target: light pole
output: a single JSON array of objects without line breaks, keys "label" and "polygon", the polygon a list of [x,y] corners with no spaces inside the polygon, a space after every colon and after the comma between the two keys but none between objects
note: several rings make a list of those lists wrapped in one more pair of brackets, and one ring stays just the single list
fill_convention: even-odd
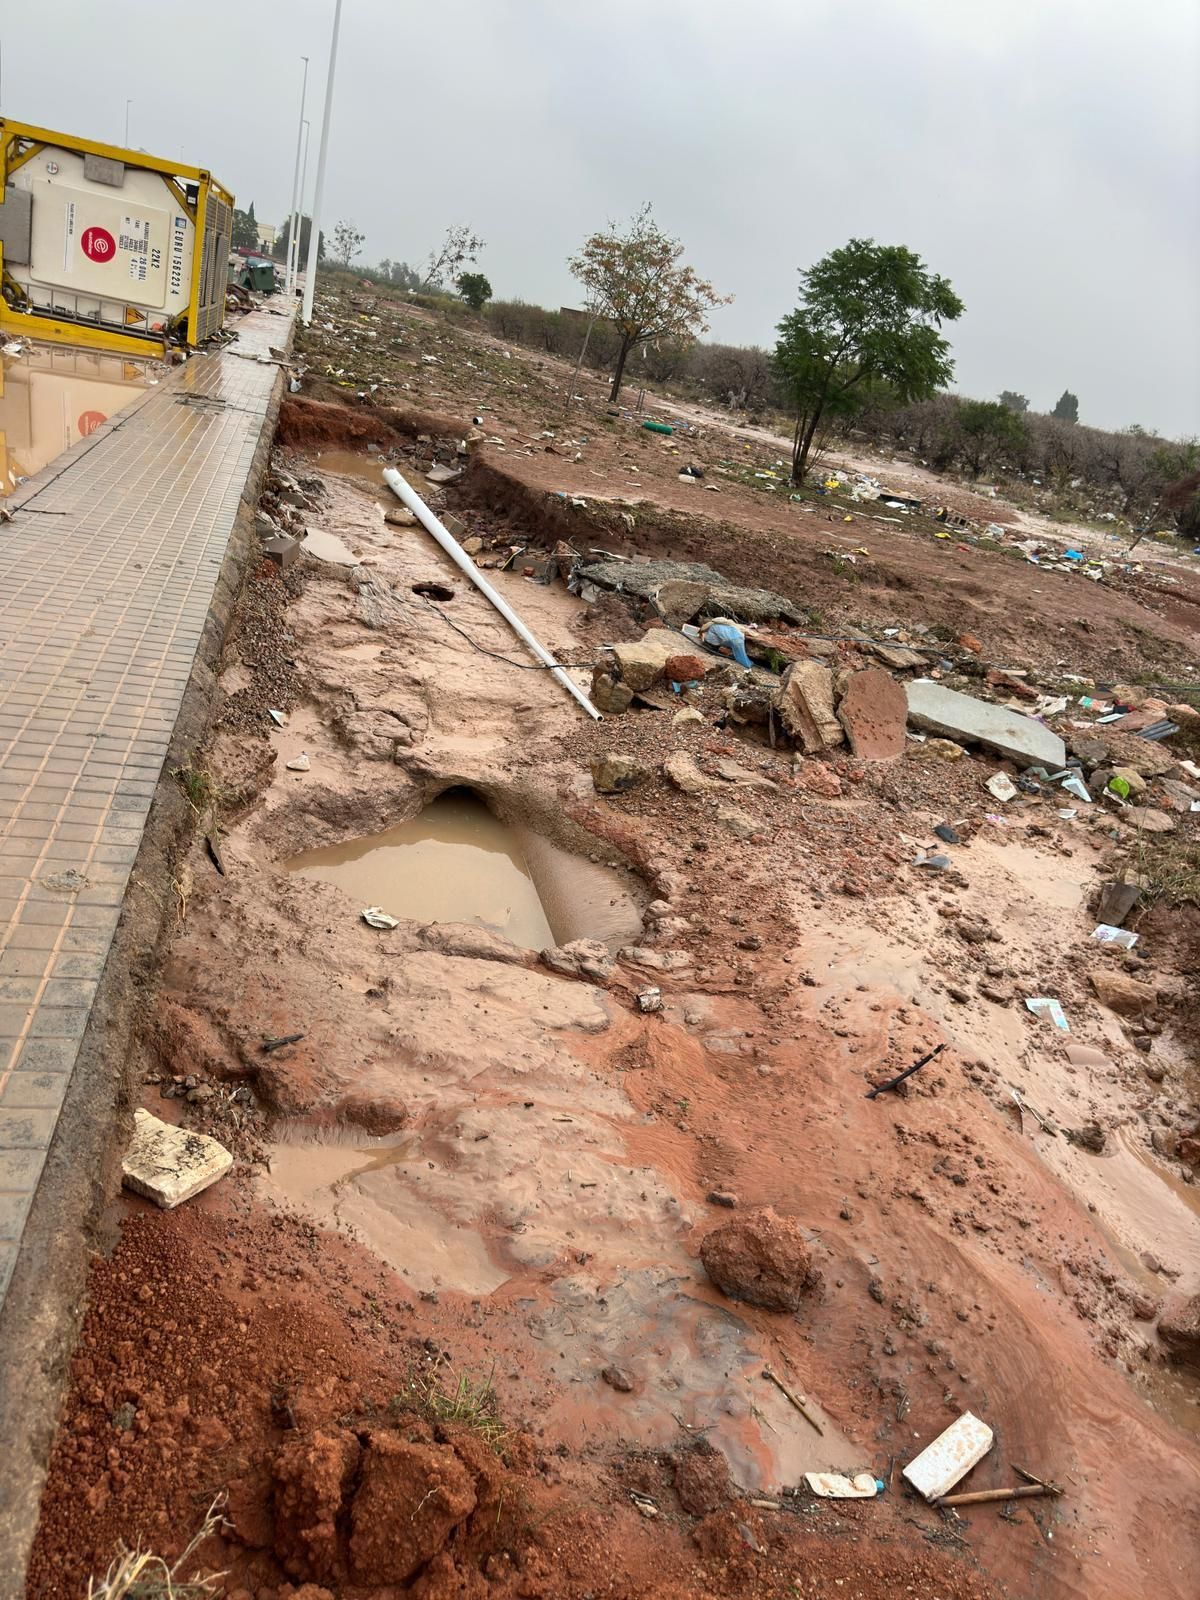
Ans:
[{"label": "light pole", "polygon": [[301,323],[307,326],[311,321],[312,315],[320,234],[320,218],[327,158],[338,39],[342,6],[342,0],[336,0],[332,31],[319,156],[310,227],[310,236],[306,262],[306,276],[301,313]]},{"label": "light pole", "polygon": [[[293,271],[292,276],[293,294],[298,283],[303,211],[303,200],[306,184],[308,154],[311,123],[306,118],[303,124],[304,138],[303,157],[300,176],[298,216],[294,240],[289,238],[289,253],[293,261]],[[294,255],[291,253],[294,242]]]},{"label": "light pole", "polygon": [[295,262],[298,257],[298,250],[293,248],[298,222],[299,189],[302,139],[305,122],[304,118],[309,56],[302,56],[304,66],[294,169],[292,204],[289,231],[288,258],[285,282],[285,291],[291,293],[295,278]]},{"label": "light pole", "polygon": [[124,144],[125,148],[129,148],[129,134],[130,108],[132,104],[132,99],[127,98],[125,104],[125,127]]}]

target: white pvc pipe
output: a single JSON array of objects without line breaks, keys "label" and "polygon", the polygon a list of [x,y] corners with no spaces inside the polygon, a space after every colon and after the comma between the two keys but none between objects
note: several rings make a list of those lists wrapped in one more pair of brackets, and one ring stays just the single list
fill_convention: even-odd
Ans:
[{"label": "white pvc pipe", "polygon": [[417,518],[455,563],[508,623],[536,657],[551,670],[552,675],[594,719],[601,720],[601,714],[577,685],[541,644],[503,597],[494,589],[428,506],[396,469],[389,467],[384,470],[384,480],[403,503]]}]

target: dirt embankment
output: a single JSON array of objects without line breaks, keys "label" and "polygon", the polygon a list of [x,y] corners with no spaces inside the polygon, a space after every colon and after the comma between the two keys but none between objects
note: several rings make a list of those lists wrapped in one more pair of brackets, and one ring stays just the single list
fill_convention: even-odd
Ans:
[{"label": "dirt embankment", "polygon": [[[197,840],[187,902],[140,1054],[148,1106],[224,1137],[240,1158],[232,1178],[175,1214],[120,1199],[121,1245],[98,1265],[31,1570],[31,1596],[77,1592],[123,1537],[174,1554],[222,1489],[230,1525],[202,1554],[240,1600],[329,1594],[729,1596],[858,1593],[1187,1596],[1198,1550],[1188,1516],[1199,1464],[1194,1383],[1167,1366],[1153,1328],[1164,1303],[1191,1287],[1200,1219],[1150,1143],[1151,1131],[1180,1125],[1194,1103],[1176,925],[1147,920],[1138,972],[1162,993],[1153,1034],[1097,1005],[1086,976],[1118,962],[1091,944],[1088,905],[1113,845],[1102,827],[1033,798],[998,815],[983,782],[996,763],[919,753],[892,763],[804,760],[725,728],[719,688],[703,691],[699,723],[648,711],[589,724],[417,528],[387,523],[365,454],[360,486],[333,477],[298,513],[343,540],[358,564],[256,572],[222,679],[226,713],[207,763],[220,811],[221,877]],[[366,927],[359,898],[285,868],[297,851],[379,832],[460,785],[624,886],[636,874],[649,901],[643,934],[582,972],[467,925]],[[970,1488],[1010,1483],[1012,1463],[1064,1485],[1064,1498],[949,1517],[908,1496],[898,1468],[965,1408],[997,1430]],[[767,1206],[800,1231],[805,1269],[790,1310],[728,1298],[703,1270],[700,1244],[718,1226]],[[559,532],[540,473],[486,448],[463,481],[437,497],[476,533]],[[710,527],[680,522],[673,548],[773,588],[826,572],[813,539],[729,523],[729,551],[708,546]],[[406,428],[376,414],[361,434],[306,406],[292,411],[290,440],[394,448],[407,475],[457,441],[428,415]],[[596,624],[565,591],[499,572],[495,579],[560,660],[590,659]],[[875,1501],[825,1504],[796,1489],[807,1469],[872,1470],[889,1486]],[[979,615],[1037,659],[1047,624],[1025,590]],[[590,764],[605,753],[630,756],[647,774],[628,794],[597,795]],[[1102,1122],[1108,1142],[1099,1156],[1047,1133],[1014,1102],[1013,1090],[1064,1129]],[[910,864],[947,821],[960,834],[953,873],[928,873]],[[941,1043],[947,1048],[898,1094],[867,1100],[865,1090]],[[652,551],[659,521],[614,507],[603,526]],[[1073,1021],[1070,1042],[1023,1008],[1026,994],[1058,995]],[[660,771],[669,755],[692,756],[705,786],[682,793]],[[863,621],[862,594],[827,576],[818,598]],[[509,425],[535,437],[536,406],[512,383]],[[664,1007],[644,1015],[635,996],[653,983]],[[300,1033],[295,1045],[264,1053],[261,1040]],[[805,1400],[806,1421],[764,1369]],[[926,578],[895,551],[915,595]],[[415,591],[433,582],[454,592],[438,603]]]}]

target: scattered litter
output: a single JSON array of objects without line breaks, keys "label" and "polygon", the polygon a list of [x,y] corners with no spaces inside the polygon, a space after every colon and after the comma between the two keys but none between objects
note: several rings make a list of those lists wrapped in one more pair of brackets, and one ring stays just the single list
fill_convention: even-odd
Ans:
[{"label": "scattered litter", "polygon": [[169,1124],[140,1108],[135,1111],[134,1135],[122,1165],[123,1184],[135,1192],[152,1200],[163,1209],[171,1209],[209,1186],[223,1176],[233,1165],[233,1155],[214,1138]]},{"label": "scattered litter", "polygon": [[947,1045],[943,1042],[924,1055],[899,1074],[882,1084],[875,1086],[866,1093],[866,1098],[873,1099],[883,1092],[893,1090],[901,1083],[935,1058]]},{"label": "scattered litter", "polygon": [[762,1376],[776,1386],[792,1405],[814,1429],[818,1434],[823,1436],[823,1428],[809,1411],[804,1397],[796,1395],[778,1376],[768,1364],[763,1369]]},{"label": "scattered litter", "polygon": [[638,992],[636,998],[639,1011],[645,1014],[657,1012],[662,1009],[662,996],[660,986],[650,986]]},{"label": "scattered litter", "polygon": [[951,824],[945,823],[938,823],[932,830],[937,837],[947,844],[957,844],[961,842],[961,837]]},{"label": "scattered litter", "polygon": [[657,1503],[649,1496],[637,1491],[629,1491],[629,1497],[635,1506],[643,1516],[650,1519],[657,1518],[660,1513]]},{"label": "scattered litter", "polygon": [[1179,725],[1167,719],[1164,719],[1149,726],[1141,731],[1138,737],[1148,741],[1157,742],[1179,732]]},{"label": "scattered litter", "polygon": [[949,870],[952,865],[952,859],[947,855],[940,853],[929,854],[920,849],[912,864],[917,867],[939,870]]},{"label": "scattered litter", "polygon": [[307,753],[302,751],[300,755],[285,763],[287,770],[298,772],[306,772],[310,770],[311,763]]},{"label": "scattered litter", "polygon": [[1028,1102],[1023,1099],[1019,1091],[1014,1087],[1010,1086],[1010,1093],[1020,1112],[1029,1111],[1045,1132],[1057,1138],[1058,1134],[1057,1128]]},{"label": "scattered litter", "polygon": [[1107,781],[1106,792],[1111,794],[1122,800],[1128,800],[1133,789],[1128,779],[1115,775]]},{"label": "scattered litter", "polygon": [[1048,1019],[1061,1031],[1070,1033],[1069,1024],[1059,1001],[1051,997],[1032,997],[1025,1000],[1026,1009],[1040,1018]]},{"label": "scattered litter", "polygon": [[1014,799],[1019,792],[1017,787],[1006,773],[998,772],[987,781],[986,787],[995,798],[1003,802],[1008,802]]},{"label": "scattered litter", "polygon": [[307,1036],[301,1032],[290,1035],[268,1038],[263,1040],[260,1047],[263,1052],[270,1053],[289,1045],[300,1042]]},{"label": "scattered litter", "polygon": [[385,912],[379,907],[367,907],[361,913],[362,918],[370,927],[380,930],[391,930],[399,926],[398,919]]},{"label": "scattered litter", "polygon": [[860,1498],[872,1498],[884,1491],[884,1483],[869,1472],[859,1473],[852,1478],[840,1473],[828,1472],[806,1472],[803,1476],[806,1484],[813,1493],[823,1498],[851,1499]]},{"label": "scattered litter", "polygon": [[1078,799],[1088,804],[1092,803],[1092,797],[1081,778],[1073,774],[1062,781],[1061,787]]},{"label": "scattered litter", "polygon": [[272,708],[268,708],[268,714],[277,725],[281,727],[286,725],[286,716],[282,711]]},{"label": "scattered litter", "polygon": [[937,1500],[948,1493],[992,1448],[993,1430],[971,1413],[966,1411],[902,1470],[903,1477],[927,1500]]},{"label": "scattered litter", "polygon": [[1062,808],[1057,811],[1057,815],[1064,820],[1073,820],[1078,814],[1077,808]]},{"label": "scattered litter", "polygon": [[1099,923],[1093,932],[1092,938],[1102,943],[1114,945],[1130,951],[1138,942],[1139,934],[1105,923]]}]

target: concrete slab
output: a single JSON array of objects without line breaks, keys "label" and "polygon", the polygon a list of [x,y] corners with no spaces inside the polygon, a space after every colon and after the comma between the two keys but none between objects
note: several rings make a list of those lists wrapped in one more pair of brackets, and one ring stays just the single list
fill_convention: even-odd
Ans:
[{"label": "concrete slab", "polygon": [[121,1168],[124,1186],[152,1200],[163,1209],[171,1209],[204,1190],[223,1176],[233,1165],[233,1155],[216,1140],[208,1136],[163,1122],[144,1109],[135,1111],[135,1133]]},{"label": "concrete slab", "polygon": [[968,1412],[963,1414],[903,1469],[903,1476],[926,1500],[935,1500],[948,1493],[991,1449],[993,1441],[993,1429]]},{"label": "concrete slab", "polygon": [[929,679],[916,679],[907,684],[908,722],[917,728],[967,743],[978,743],[1025,767],[1039,764],[1054,771],[1066,764],[1066,749],[1061,738],[1041,723],[1009,708],[951,690]]}]

